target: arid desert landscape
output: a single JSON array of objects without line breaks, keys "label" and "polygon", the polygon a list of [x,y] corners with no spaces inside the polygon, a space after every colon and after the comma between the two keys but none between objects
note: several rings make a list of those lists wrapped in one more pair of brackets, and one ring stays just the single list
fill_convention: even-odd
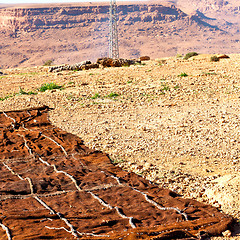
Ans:
[{"label": "arid desert landscape", "polygon": [[[117,12],[118,16],[118,30],[120,57],[125,58],[137,58],[146,55],[152,58],[175,56],[179,54],[185,54],[193,51],[206,54],[225,53],[239,53],[240,44],[239,40],[240,36],[239,30],[240,6],[239,0],[224,1],[204,0],[191,1],[180,0],[178,1],[152,1],[118,2]],[[90,2],[90,3],[21,5],[0,5],[0,67],[23,67],[41,65],[48,60],[53,60],[55,64],[75,63],[86,60],[96,61],[100,57],[108,57],[109,21],[109,3]]]},{"label": "arid desert landscape", "polygon": [[240,239],[240,136],[239,111],[240,87],[240,42],[240,4],[239,0],[226,1],[203,0],[119,2],[117,8],[120,60],[107,59],[109,48],[109,3],[105,2],[42,4],[0,4],[0,207],[0,240],[40,239],[209,239],[213,240]]},{"label": "arid desert landscape", "polygon": [[[230,239],[239,239],[239,167],[239,106],[239,79],[240,55],[230,53],[228,58],[215,62],[210,61],[211,55],[202,54],[188,59],[173,57],[152,60],[125,67],[118,67],[100,68],[78,71],[71,71],[49,72],[49,67],[41,67],[6,69],[1,79],[1,111],[19,110],[45,106],[49,107],[49,122],[65,131],[76,135],[82,139],[87,147],[107,153],[113,164],[122,168],[128,172],[134,172],[160,187],[171,190],[187,198],[196,200],[214,206],[221,212],[233,217],[236,221],[231,226],[231,232],[223,231],[226,236],[234,235]],[[48,90],[42,88],[50,83],[57,89]]]}]

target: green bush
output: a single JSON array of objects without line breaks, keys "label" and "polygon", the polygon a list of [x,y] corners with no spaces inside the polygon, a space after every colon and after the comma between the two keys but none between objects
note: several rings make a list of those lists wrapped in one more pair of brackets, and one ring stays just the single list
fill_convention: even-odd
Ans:
[{"label": "green bush", "polygon": [[199,55],[198,53],[194,52],[190,52],[188,53],[184,56],[185,61],[186,60],[189,59],[191,57]]},{"label": "green bush", "polygon": [[110,98],[114,98],[119,96],[120,95],[114,92],[111,92],[110,94],[105,97]]},{"label": "green bush", "polygon": [[32,91],[27,92],[20,87],[19,93],[16,95],[35,95],[38,94]]},{"label": "green bush", "polygon": [[101,97],[99,93],[95,93],[91,98],[92,99],[96,99]]},{"label": "green bush", "polygon": [[210,61],[213,62],[218,62],[220,60],[219,57],[218,58],[215,54],[214,56],[211,56]]},{"label": "green bush", "polygon": [[7,100],[7,99],[15,96],[15,94],[12,94],[8,95],[4,97],[0,97],[0,101],[4,101]]},{"label": "green bush", "polygon": [[179,75],[177,76],[180,77],[187,77],[189,75],[187,73],[183,72]]},{"label": "green bush", "polygon": [[48,60],[42,65],[45,66],[51,66],[53,62],[53,60]]},{"label": "green bush", "polygon": [[61,89],[63,87],[61,86],[60,86],[55,83],[45,83],[47,84],[43,84],[39,89],[40,92],[45,92],[47,90],[57,89]]}]

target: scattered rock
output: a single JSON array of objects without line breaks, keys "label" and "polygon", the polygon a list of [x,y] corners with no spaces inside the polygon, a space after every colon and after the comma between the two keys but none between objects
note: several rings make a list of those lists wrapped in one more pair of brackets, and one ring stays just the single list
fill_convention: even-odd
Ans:
[{"label": "scattered rock", "polygon": [[150,59],[150,57],[148,56],[141,56],[140,59],[140,61],[149,61]]},{"label": "scattered rock", "polygon": [[228,55],[224,54],[220,54],[216,56],[220,59],[229,58],[230,58]]},{"label": "scattered rock", "polygon": [[97,59],[97,63],[102,65],[104,67],[116,67],[129,66],[134,64],[138,62],[139,63],[141,62],[136,60],[121,59],[123,58],[118,59],[114,59],[105,57],[106,58],[101,58]]},{"label": "scattered rock", "polygon": [[72,71],[76,70],[78,71],[81,70],[87,70],[93,68],[99,68],[99,64],[95,63],[93,63],[90,61],[85,61],[71,65],[67,65],[53,66],[49,67],[49,72],[58,72],[66,70],[74,70]]},{"label": "scattered rock", "polygon": [[103,67],[117,67],[128,66],[132,65],[136,63],[140,63],[140,61],[135,60],[121,59],[103,58],[99,58],[97,61],[97,63],[93,63],[90,61],[85,61],[71,65],[67,65],[53,66],[49,67],[49,72],[58,72],[66,70],[75,70],[77,71],[82,70],[86,70],[95,68],[99,68],[99,64],[100,65]]},{"label": "scattered rock", "polygon": [[232,234],[230,230],[225,230],[227,231],[222,232],[222,235],[225,237],[231,237]]}]

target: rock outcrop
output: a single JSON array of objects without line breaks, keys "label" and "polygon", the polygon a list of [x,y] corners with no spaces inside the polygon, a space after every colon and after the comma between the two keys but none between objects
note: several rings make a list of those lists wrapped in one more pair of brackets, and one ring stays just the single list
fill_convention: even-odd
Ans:
[{"label": "rock outcrop", "polygon": [[66,64],[62,65],[53,66],[49,67],[49,72],[58,72],[68,70],[78,71],[83,70],[88,70],[93,68],[106,67],[116,67],[129,66],[137,63],[141,63],[142,62],[137,60],[121,59],[115,59],[104,57],[106,58],[99,58],[96,63],[92,63],[91,61],[85,61],[71,65]]},{"label": "rock outcrop", "polygon": [[104,57],[106,58],[99,58],[96,62],[104,67],[116,67],[129,66],[137,63],[141,63],[141,61],[125,59],[119,58],[121,59],[115,59]]},{"label": "rock outcrop", "polygon": [[[83,27],[87,23],[99,22],[103,23],[108,21],[109,17],[109,5],[99,5],[97,6],[82,6],[68,7],[34,8],[12,8],[0,9],[0,30],[4,30],[17,31],[21,30],[26,31],[37,29],[47,29],[52,28],[63,29],[72,27],[77,25]],[[134,4],[124,5],[126,4],[118,6],[118,10],[119,20],[120,21],[127,25],[133,24],[135,22],[142,22],[165,21],[170,22],[184,17],[187,15],[179,9],[172,5],[168,7],[156,4],[144,4],[138,5]]]},{"label": "rock outcrop", "polygon": [[97,63],[93,63],[90,61],[85,61],[71,65],[66,65],[68,64],[53,66],[49,67],[49,72],[58,72],[66,70],[78,71],[81,70],[87,70],[93,68],[99,68],[99,64]]}]

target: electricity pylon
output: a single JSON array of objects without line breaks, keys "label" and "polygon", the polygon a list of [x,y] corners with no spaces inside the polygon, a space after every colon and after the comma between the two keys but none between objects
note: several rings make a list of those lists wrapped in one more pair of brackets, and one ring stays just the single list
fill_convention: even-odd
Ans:
[{"label": "electricity pylon", "polygon": [[118,59],[119,58],[119,54],[118,37],[117,20],[117,15],[116,11],[117,7],[116,4],[116,0],[110,0],[110,13],[109,30],[109,57],[114,59]]}]

